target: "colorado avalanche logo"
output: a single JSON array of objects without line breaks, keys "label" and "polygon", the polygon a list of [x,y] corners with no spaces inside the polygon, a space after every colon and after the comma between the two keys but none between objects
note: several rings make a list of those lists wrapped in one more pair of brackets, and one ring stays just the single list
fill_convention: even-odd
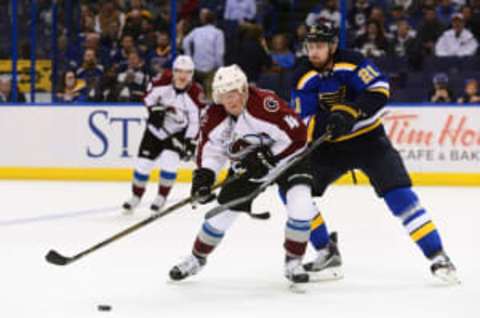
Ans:
[{"label": "colorado avalanche logo", "polygon": [[264,107],[266,111],[271,112],[275,112],[279,110],[280,106],[278,102],[272,97],[266,97],[264,101]]}]

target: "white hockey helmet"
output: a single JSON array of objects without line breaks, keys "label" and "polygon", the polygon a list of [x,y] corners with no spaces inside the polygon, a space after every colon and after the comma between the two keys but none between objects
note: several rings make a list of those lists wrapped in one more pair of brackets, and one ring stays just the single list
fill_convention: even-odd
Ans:
[{"label": "white hockey helmet", "polygon": [[234,64],[229,66],[224,67],[220,67],[215,73],[212,85],[214,103],[220,104],[220,95],[234,90],[238,90],[241,92],[246,92],[248,84],[247,76],[245,74],[238,65]]},{"label": "white hockey helmet", "polygon": [[194,63],[191,57],[187,55],[180,55],[174,60],[172,69],[175,70],[180,70],[189,71],[193,72],[195,67],[194,68]]}]

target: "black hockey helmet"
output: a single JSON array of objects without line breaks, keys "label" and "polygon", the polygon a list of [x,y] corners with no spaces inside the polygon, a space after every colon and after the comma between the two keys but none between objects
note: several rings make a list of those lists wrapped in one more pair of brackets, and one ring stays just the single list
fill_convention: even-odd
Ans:
[{"label": "black hockey helmet", "polygon": [[312,24],[314,25],[309,26],[306,36],[306,41],[309,42],[329,42],[329,43],[338,41],[338,29],[332,21],[325,20],[318,23]]}]

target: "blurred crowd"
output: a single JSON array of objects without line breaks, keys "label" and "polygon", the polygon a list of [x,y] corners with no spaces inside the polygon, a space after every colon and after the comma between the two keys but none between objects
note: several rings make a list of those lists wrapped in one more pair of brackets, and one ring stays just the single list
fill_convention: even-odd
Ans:
[{"label": "blurred crowd", "polygon": [[[170,0],[81,0],[72,2],[70,9],[65,1],[57,1],[59,7],[57,52],[57,102],[140,102],[150,80],[158,76],[172,64],[172,50],[170,38]],[[269,74],[280,76],[291,73],[298,59],[306,54],[303,43],[308,25],[326,19],[341,24],[338,0],[311,1],[311,0],[178,0],[177,5],[176,41],[174,51],[191,55],[196,65],[195,79],[204,85],[208,94],[213,74],[219,66],[235,63],[242,67],[253,85]],[[413,71],[421,71],[425,61],[432,57],[466,58],[480,55],[480,0],[349,0],[347,46],[373,59],[397,58],[406,60],[406,66]],[[465,78],[462,91],[453,92],[449,85],[449,72],[439,72],[431,76],[431,92],[425,92],[425,101],[470,103],[479,101],[478,78]],[[52,57],[51,35],[53,20],[50,0],[38,0],[36,57],[40,59]],[[21,24],[19,34],[29,35],[30,18],[29,1],[20,0],[19,21],[29,21]],[[0,78],[0,101],[8,100],[11,87],[7,75]],[[31,54],[29,36],[20,37],[20,58],[29,59]],[[10,48],[4,42],[0,46],[0,58],[10,58]],[[0,16],[9,12],[8,2],[0,3]],[[9,19],[0,18],[0,27],[7,32]],[[279,95],[287,97],[289,92],[282,91]]]}]

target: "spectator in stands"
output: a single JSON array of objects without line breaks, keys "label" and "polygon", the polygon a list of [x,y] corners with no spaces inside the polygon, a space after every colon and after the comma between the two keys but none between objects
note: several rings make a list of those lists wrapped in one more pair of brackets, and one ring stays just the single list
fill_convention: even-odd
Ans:
[{"label": "spectator in stands", "polygon": [[137,39],[143,34],[143,30],[142,25],[143,27],[144,20],[149,20],[149,14],[144,15],[142,10],[136,9],[134,9],[129,12],[125,21],[125,25],[123,29],[123,33],[132,35],[135,39]]},{"label": "spectator in stands", "polygon": [[272,64],[271,58],[268,52],[268,50],[261,26],[254,24],[246,23],[241,26],[240,31],[240,41],[236,50],[237,53],[232,62],[238,64],[246,74],[250,83],[256,83],[262,71],[270,68]]},{"label": "spectator in stands", "polygon": [[429,94],[428,98],[430,102],[441,103],[446,103],[454,101],[454,97],[452,91],[449,89],[448,84],[449,80],[447,74],[443,73],[436,73],[433,78],[433,90]]},{"label": "spectator in stands", "polygon": [[359,51],[367,57],[374,58],[380,57],[385,55],[389,49],[389,45],[384,33],[383,27],[376,21],[369,21],[367,25],[367,33],[356,40],[354,44],[355,49]]},{"label": "spectator in stands", "polygon": [[103,52],[108,52],[108,57],[109,63],[104,66],[106,66],[111,64],[116,51],[119,50],[120,34],[120,25],[117,21],[112,21],[106,28],[100,37],[100,46]]},{"label": "spectator in stands", "polygon": [[390,10],[389,18],[387,22],[386,31],[386,36],[389,37],[393,37],[397,30],[397,22],[400,20],[404,20],[405,18],[405,12],[402,5],[394,5]]},{"label": "spectator in stands", "polygon": [[402,8],[405,12],[409,10],[413,6],[414,2],[413,0],[390,0],[391,3],[392,1],[393,6],[401,6]]},{"label": "spectator in stands", "polygon": [[119,101],[130,102],[141,102],[145,93],[147,87],[148,81],[148,76],[144,68],[144,64],[137,51],[131,51],[128,56],[128,66],[124,71],[119,73],[117,77],[118,87],[118,97]]},{"label": "spectator in stands", "polygon": [[257,11],[256,2],[255,0],[226,0],[224,15],[224,19],[228,21],[234,21],[237,23],[245,22],[246,21],[250,22],[254,20],[256,16]]},{"label": "spectator in stands", "polygon": [[110,65],[111,61],[110,60],[110,53],[107,49],[100,45],[100,35],[96,33],[89,33],[85,35],[84,49],[83,53],[84,52],[89,49],[93,50],[99,60],[101,65],[105,67],[106,66]]},{"label": "spectator in stands", "polygon": [[421,47],[422,54],[427,55],[432,55],[434,51],[435,44],[443,32],[444,28],[437,18],[436,12],[434,7],[425,7],[423,11],[423,19],[420,24],[418,28],[417,38]]},{"label": "spectator in stands", "polygon": [[274,69],[276,71],[288,70],[293,68],[295,64],[295,55],[290,51],[287,37],[283,34],[278,34],[273,37],[271,46],[272,48],[270,54],[272,58]]},{"label": "spectator in stands", "polygon": [[450,56],[458,56],[458,57],[474,55],[476,51],[478,46],[478,42],[470,31],[464,27],[464,21],[462,13],[457,13],[452,16],[452,29],[446,30],[438,40],[435,47],[435,51],[436,55],[441,57]]},{"label": "spectator in stands", "polygon": [[147,70],[149,74],[152,78],[162,73],[165,68],[170,68],[172,64],[172,56],[170,42],[170,37],[168,31],[158,31],[157,34],[157,40],[156,47],[150,50],[147,54],[146,62],[147,66]]},{"label": "spectator in stands", "polygon": [[192,17],[194,17],[198,16],[199,12],[199,5],[198,0],[183,0],[181,4],[179,11],[179,16],[181,20],[186,20],[190,23],[193,21]]},{"label": "spectator in stands", "polygon": [[475,15],[473,9],[471,6],[465,5],[461,7],[460,12],[463,16],[465,21],[465,28],[469,29],[474,35],[478,42],[480,39],[480,12],[476,13]]},{"label": "spectator in stands", "polygon": [[[0,103],[2,103],[13,102],[12,87],[12,79],[10,75],[1,75],[0,78]],[[17,86],[17,103],[24,103],[26,102],[26,98],[24,94],[19,91],[18,87]]]},{"label": "spectator in stands", "polygon": [[479,84],[477,80],[475,79],[469,79],[467,80],[466,81],[464,91],[464,95],[457,99],[457,102],[462,104],[467,103],[480,103],[480,99]]},{"label": "spectator in stands", "polygon": [[224,65],[225,43],[225,39],[223,31],[214,26],[215,18],[214,13],[208,9],[204,8],[200,12],[199,18],[202,26],[195,28],[184,38],[183,45],[184,52],[188,55],[192,57],[195,65],[195,79],[202,84],[206,91],[208,99],[211,97],[211,84],[215,71],[220,67]]},{"label": "spectator in stands", "polygon": [[72,70],[68,70],[70,71],[65,72],[62,78],[61,87],[60,91],[57,95],[57,101],[67,103],[79,103],[88,101],[88,91],[85,80],[77,79],[75,72]]},{"label": "spectator in stands", "polygon": [[141,30],[139,37],[137,39],[137,48],[140,53],[142,57],[146,55],[150,48],[155,47],[157,42],[157,36],[154,25],[152,21],[148,19],[142,19]]},{"label": "spectator in stands", "polygon": [[127,19],[128,19],[128,15],[131,14],[134,10],[138,10],[143,18],[148,19],[153,19],[153,16],[151,12],[145,7],[144,0],[130,0],[131,8],[131,9],[127,15]]},{"label": "spectator in stands", "polygon": [[129,53],[136,50],[135,43],[133,36],[129,34],[124,34],[121,39],[120,46],[113,55],[112,60],[113,64],[119,65],[126,64],[128,57]]},{"label": "spectator in stands", "polygon": [[339,26],[340,22],[340,13],[338,10],[338,4],[337,0],[326,0],[323,9],[321,5],[317,5],[307,16],[305,23],[308,25],[312,25],[316,23],[321,20],[326,20],[334,22],[337,27]]},{"label": "spectator in stands", "polygon": [[397,21],[397,27],[396,33],[392,41],[393,53],[398,57],[403,57],[408,56],[410,59],[415,53],[414,51],[416,47],[416,40],[414,35],[410,31],[410,26],[407,20],[405,19]]},{"label": "spectator in stands", "polygon": [[436,10],[437,12],[437,16],[439,20],[444,26],[448,26],[453,17],[453,15],[455,12],[455,7],[451,0],[440,0]]},{"label": "spectator in stands", "polygon": [[120,24],[120,30],[122,30],[125,23],[125,14],[118,9],[115,1],[109,0],[105,0],[101,3],[99,12],[95,18],[95,31],[101,34],[112,22],[116,22]]},{"label": "spectator in stands", "polygon": [[372,10],[372,6],[368,0],[358,0],[354,2],[353,6],[348,13],[348,17],[347,17],[350,28],[355,31],[354,36],[356,38],[366,33],[366,25]]},{"label": "spectator in stands", "polygon": [[294,39],[294,42],[293,47],[296,58],[301,58],[299,57],[307,56],[307,52],[305,46],[305,39],[307,32],[307,26],[303,23],[301,23],[296,29],[296,35]]},{"label": "spectator in stands", "polygon": [[83,61],[82,65],[77,69],[76,74],[77,78],[85,80],[88,90],[89,97],[93,97],[95,95],[95,91],[100,80],[104,73],[104,67],[97,63],[97,59],[95,51],[91,49],[87,49],[84,54]]}]

